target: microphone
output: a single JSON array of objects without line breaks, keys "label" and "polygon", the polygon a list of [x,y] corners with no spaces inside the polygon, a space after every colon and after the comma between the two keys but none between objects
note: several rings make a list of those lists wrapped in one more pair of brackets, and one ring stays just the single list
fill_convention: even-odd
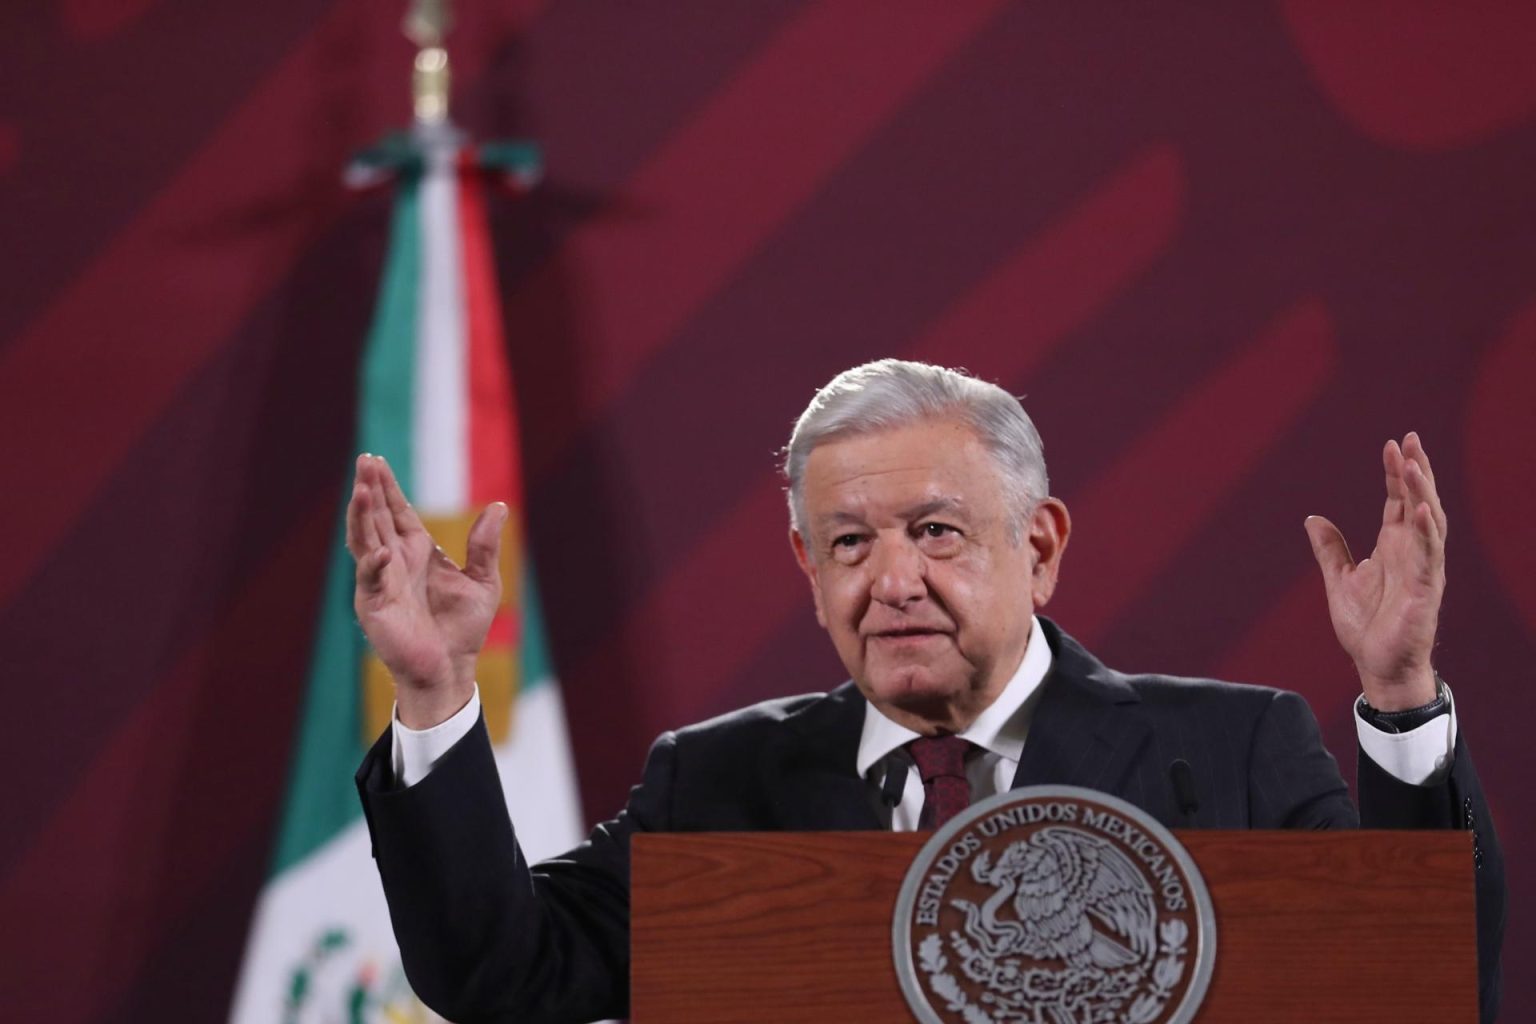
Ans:
[{"label": "microphone", "polygon": [[1190,764],[1184,759],[1178,758],[1171,763],[1169,771],[1171,782],[1180,812],[1187,817],[1191,817],[1198,811],[1199,805],[1195,790],[1193,773]]},{"label": "microphone", "polygon": [[887,808],[894,808],[900,805],[909,773],[907,765],[898,758],[891,758],[888,762],[881,790],[881,801]]}]

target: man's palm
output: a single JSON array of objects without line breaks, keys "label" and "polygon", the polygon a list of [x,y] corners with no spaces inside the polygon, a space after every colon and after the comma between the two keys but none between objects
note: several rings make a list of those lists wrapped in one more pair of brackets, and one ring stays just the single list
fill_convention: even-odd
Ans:
[{"label": "man's palm", "polygon": [[1341,645],[1355,662],[1371,704],[1386,709],[1408,702],[1426,703],[1433,696],[1433,672],[1430,661],[1445,582],[1444,548],[1446,524],[1427,457],[1418,436],[1410,432],[1401,446],[1390,441],[1383,452],[1387,498],[1375,549],[1367,559],[1355,564],[1338,529],[1326,519],[1311,516],[1305,524],[1325,580],[1332,621]]},{"label": "man's palm", "polygon": [[475,662],[500,601],[501,585],[497,562],[505,506],[496,503],[483,512],[470,531],[466,564],[462,570],[442,552],[408,503],[383,458],[361,456],[347,517],[349,549],[357,561],[356,614],[373,648],[394,677],[402,701],[410,691],[467,696],[473,685]]}]

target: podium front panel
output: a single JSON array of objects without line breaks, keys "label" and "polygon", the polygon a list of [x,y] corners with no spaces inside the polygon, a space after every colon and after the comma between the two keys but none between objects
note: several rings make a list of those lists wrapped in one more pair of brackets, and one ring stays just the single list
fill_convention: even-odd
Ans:
[{"label": "podium front panel", "polygon": [[[787,1024],[791,1022],[902,1022],[914,1020],[898,985],[891,948],[891,927],[898,889],[928,833],[821,832],[649,834],[633,838],[631,901],[631,1013],[636,1024]],[[1475,917],[1471,841],[1469,833],[1358,831],[1317,832],[1177,831],[1201,870],[1215,903],[1218,939],[1215,972],[1197,1021],[1332,1022],[1475,1022],[1477,1018]]]}]

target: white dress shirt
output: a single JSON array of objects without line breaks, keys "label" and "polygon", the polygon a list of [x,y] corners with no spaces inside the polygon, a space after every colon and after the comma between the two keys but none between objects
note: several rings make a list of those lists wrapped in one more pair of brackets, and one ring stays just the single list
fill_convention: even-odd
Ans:
[{"label": "white dress shirt", "polygon": [[[1029,639],[1022,661],[1001,694],[959,736],[980,749],[967,758],[966,767],[973,803],[1009,789],[1022,754],[1034,708],[1053,657],[1038,620],[1032,617]],[[894,722],[871,705],[867,705],[856,761],[857,770],[877,790],[883,789],[889,771],[899,771],[907,776],[899,802],[893,809],[877,799],[877,811],[894,831],[915,831],[925,796],[919,771],[904,746],[921,735]]]},{"label": "white dress shirt", "polygon": [[[1022,662],[1000,696],[961,735],[983,751],[966,762],[973,801],[1010,789],[1025,743],[1032,715],[1053,657],[1037,618],[1032,617],[1030,636]],[[1355,716],[1359,743],[1366,755],[1395,778],[1415,786],[1439,782],[1448,771],[1457,731],[1454,701],[1445,686],[1448,713],[1405,733],[1388,733]],[[889,768],[906,766],[907,776],[899,802],[893,810],[879,804],[881,815],[889,814],[890,827],[897,831],[915,831],[923,800],[922,780],[903,745],[920,735],[899,725],[868,704],[856,761],[858,772],[873,785],[877,802]],[[391,764],[398,786],[409,787],[422,780],[457,741],[469,733],[481,714],[478,689],[462,709],[443,722],[422,731],[405,728],[394,714]]]}]

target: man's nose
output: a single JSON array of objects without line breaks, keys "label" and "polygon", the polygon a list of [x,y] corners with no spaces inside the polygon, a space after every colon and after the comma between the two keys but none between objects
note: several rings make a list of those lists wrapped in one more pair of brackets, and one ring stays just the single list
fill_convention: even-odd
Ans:
[{"label": "man's nose", "polygon": [[871,554],[873,576],[871,594],[876,601],[895,607],[901,607],[926,595],[927,591],[924,561],[919,551],[904,538],[900,540],[882,538],[877,541]]}]

